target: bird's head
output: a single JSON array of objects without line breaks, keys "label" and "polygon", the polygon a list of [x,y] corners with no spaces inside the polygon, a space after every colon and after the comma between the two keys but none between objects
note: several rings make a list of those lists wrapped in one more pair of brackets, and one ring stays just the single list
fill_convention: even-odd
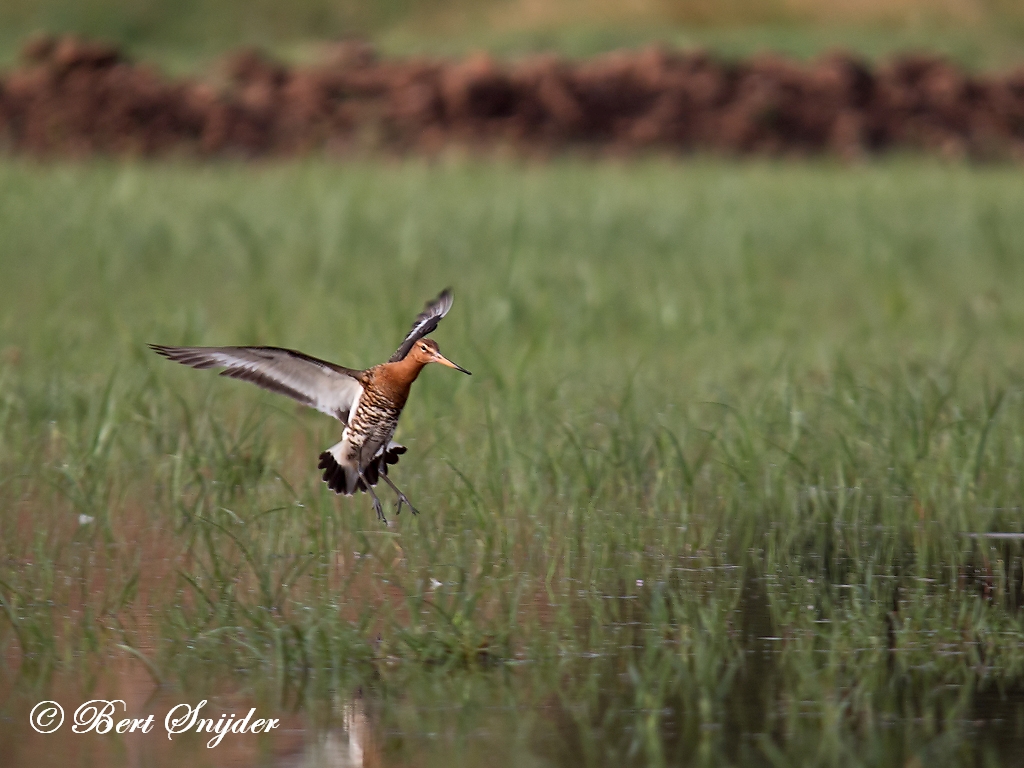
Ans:
[{"label": "bird's head", "polygon": [[462,372],[469,375],[469,371],[456,364],[449,360],[440,353],[438,346],[432,339],[420,339],[413,346],[408,355],[421,364],[434,363],[439,363]]}]

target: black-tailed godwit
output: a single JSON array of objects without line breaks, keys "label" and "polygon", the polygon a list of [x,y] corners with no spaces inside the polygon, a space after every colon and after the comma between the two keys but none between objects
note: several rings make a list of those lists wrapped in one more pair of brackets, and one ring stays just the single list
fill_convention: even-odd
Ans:
[{"label": "black-tailed godwit", "polygon": [[401,345],[387,362],[364,370],[349,369],[293,350],[267,346],[231,347],[181,347],[150,345],[153,350],[169,359],[198,369],[224,368],[220,375],[248,381],[268,390],[285,395],[336,418],[344,424],[341,440],[321,454],[318,468],[324,470],[323,479],[335,493],[349,495],[363,491],[370,492],[378,518],[386,523],[381,503],[373,488],[382,477],[398,496],[397,514],[404,502],[417,515],[408,498],[387,475],[389,465],[395,464],[407,448],[391,440],[412,385],[426,363],[439,363],[468,374],[467,370],[444,357],[433,340],[424,338],[433,331],[452,306],[453,296],[447,288],[417,317]]}]

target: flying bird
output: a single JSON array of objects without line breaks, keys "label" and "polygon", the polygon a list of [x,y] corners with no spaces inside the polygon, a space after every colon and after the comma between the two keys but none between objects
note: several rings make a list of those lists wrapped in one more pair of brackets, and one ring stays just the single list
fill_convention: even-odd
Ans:
[{"label": "flying bird", "polygon": [[433,332],[452,306],[453,296],[446,288],[417,317],[401,345],[387,362],[364,370],[349,369],[293,350],[265,346],[179,347],[150,344],[152,350],[169,359],[197,369],[222,368],[220,375],[251,382],[262,388],[284,395],[333,417],[344,424],[341,440],[320,455],[318,465],[329,488],[339,494],[352,495],[358,492],[370,492],[379,521],[387,522],[374,487],[381,477],[394,490],[398,499],[396,515],[405,503],[415,515],[419,513],[406,496],[388,476],[388,469],[408,449],[392,440],[412,384],[427,363],[439,363],[470,375],[470,372],[446,358],[433,340],[424,337]]}]

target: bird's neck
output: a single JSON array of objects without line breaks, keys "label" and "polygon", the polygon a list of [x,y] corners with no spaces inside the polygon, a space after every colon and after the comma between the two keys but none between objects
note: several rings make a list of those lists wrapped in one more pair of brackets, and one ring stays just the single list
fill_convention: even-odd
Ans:
[{"label": "bird's neck", "polygon": [[407,397],[412,384],[426,363],[416,360],[412,356],[408,356],[402,360],[382,365],[376,377],[379,387],[396,405],[403,405]]}]

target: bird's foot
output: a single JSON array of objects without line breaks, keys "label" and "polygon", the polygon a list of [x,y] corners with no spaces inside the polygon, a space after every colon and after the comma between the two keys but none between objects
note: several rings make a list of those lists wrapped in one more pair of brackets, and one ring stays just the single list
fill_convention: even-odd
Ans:
[{"label": "bird's foot", "polygon": [[400,514],[403,503],[408,506],[413,515],[418,515],[419,513],[405,494],[401,493],[398,493],[398,502],[396,511],[396,515]]},{"label": "bird's foot", "polygon": [[377,515],[378,520],[382,522],[386,525],[389,524],[384,515],[382,505],[378,498],[373,498],[373,506],[375,511]]}]

